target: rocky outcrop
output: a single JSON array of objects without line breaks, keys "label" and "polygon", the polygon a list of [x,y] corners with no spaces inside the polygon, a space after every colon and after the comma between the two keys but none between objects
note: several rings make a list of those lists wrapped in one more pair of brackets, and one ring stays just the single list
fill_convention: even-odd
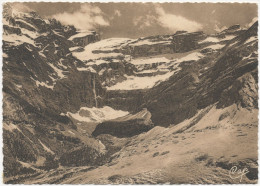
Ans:
[{"label": "rocky outcrop", "polygon": [[170,53],[177,53],[190,51],[201,47],[201,46],[198,42],[206,38],[208,36],[202,32],[184,33],[186,32],[175,32],[177,33],[173,35],[157,36],[153,36],[140,39],[132,42],[122,48],[122,53],[136,57],[150,56],[154,55]]},{"label": "rocky outcrop", "polygon": [[135,66],[123,60],[119,61],[121,62],[115,62],[105,63],[98,65],[92,65],[93,68],[97,71],[99,78],[101,82],[104,87],[109,86],[107,87],[114,85],[119,82],[121,82],[126,79],[125,76],[126,75],[134,75],[135,67]]},{"label": "rocky outcrop", "polygon": [[91,32],[87,31],[89,32],[78,31],[77,33],[69,38],[69,40],[73,41],[73,42],[76,46],[80,46],[83,47],[91,43],[92,43],[96,42],[100,40],[100,36],[94,31]]},{"label": "rocky outcrop", "polygon": [[84,147],[77,148],[66,152],[61,156],[59,160],[62,166],[83,166],[90,165],[94,166],[98,164],[102,164],[101,159],[104,158],[104,154],[103,154],[96,150],[87,146],[82,146]]},{"label": "rocky outcrop", "polygon": [[257,75],[257,71],[255,70],[242,76],[236,80],[235,80],[233,84],[222,92],[218,106],[219,107],[221,108],[229,106],[235,103],[247,108],[258,108],[258,96]]},{"label": "rocky outcrop", "polygon": [[242,29],[240,25],[233,25],[228,28],[224,30],[219,33],[217,33],[218,38],[219,37],[223,37],[229,35],[237,35],[242,34],[245,30]]},{"label": "rocky outcrop", "polygon": [[148,90],[143,90],[139,89],[141,90],[130,90],[132,91],[126,90],[115,90],[107,91],[106,93],[105,100],[104,98],[105,102],[104,104],[112,107],[118,110],[124,110],[132,112],[137,112],[143,102],[143,98],[147,91]]},{"label": "rocky outcrop", "polygon": [[98,125],[92,134],[92,135],[97,136],[101,134],[110,134],[117,137],[130,137],[141,133],[150,130],[153,126],[153,124],[151,120],[151,114],[147,109],[143,109],[143,110],[133,115],[132,114],[109,121],[106,121]]}]

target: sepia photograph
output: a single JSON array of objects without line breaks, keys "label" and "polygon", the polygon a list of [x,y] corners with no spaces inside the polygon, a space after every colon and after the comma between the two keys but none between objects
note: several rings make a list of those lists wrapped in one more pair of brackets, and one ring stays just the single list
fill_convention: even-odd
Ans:
[{"label": "sepia photograph", "polygon": [[2,2],[2,168],[2,180],[4,184],[76,184],[113,185],[162,184],[170,185],[179,184],[258,184],[258,3],[240,2],[241,3],[179,2],[71,2],[20,2]]}]

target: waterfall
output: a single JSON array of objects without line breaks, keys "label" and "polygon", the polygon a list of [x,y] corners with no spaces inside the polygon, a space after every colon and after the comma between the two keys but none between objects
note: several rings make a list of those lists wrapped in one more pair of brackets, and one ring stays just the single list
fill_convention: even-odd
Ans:
[{"label": "waterfall", "polygon": [[94,75],[93,82],[93,91],[95,102],[96,109],[98,107],[97,98],[95,87],[95,77]]}]

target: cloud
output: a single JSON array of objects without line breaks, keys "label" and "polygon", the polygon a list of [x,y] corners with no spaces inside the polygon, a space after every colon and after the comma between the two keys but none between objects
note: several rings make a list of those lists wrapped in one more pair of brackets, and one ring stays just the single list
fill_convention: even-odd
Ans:
[{"label": "cloud", "polygon": [[77,11],[72,13],[68,13],[66,12],[53,15],[52,17],[60,21],[61,23],[69,25],[74,25],[77,29],[90,30],[96,29],[98,27],[105,27],[110,25],[110,23],[105,19],[105,15],[99,7],[87,4],[81,6],[80,10]]},{"label": "cloud", "polygon": [[140,17],[135,17],[133,20],[134,27],[135,26],[137,26],[140,22],[142,18],[142,16],[138,16]]},{"label": "cloud", "polygon": [[202,29],[202,25],[194,21],[189,20],[186,18],[172,14],[166,13],[163,8],[159,5],[155,5],[154,8],[156,8],[152,11],[148,11],[150,12],[145,15],[142,16],[138,16],[133,19],[133,23],[136,28],[140,30],[143,30],[149,27],[151,28],[156,26],[157,28],[159,27],[163,27],[169,29],[169,30],[174,32],[178,30],[195,31]]},{"label": "cloud", "polygon": [[157,23],[157,18],[155,16],[147,14],[146,16],[142,16],[136,17],[133,19],[133,23],[135,27],[136,26],[139,29],[144,29],[153,25],[156,23]]},{"label": "cloud", "polygon": [[22,3],[12,3],[11,7],[16,10],[20,12],[29,12],[34,11],[32,9]]},{"label": "cloud", "polygon": [[111,20],[111,21],[115,19],[116,18],[122,17],[120,16],[122,15],[120,10],[115,10],[113,15],[108,18]]},{"label": "cloud", "polygon": [[197,31],[203,28],[203,27],[200,23],[193,21],[190,20],[184,17],[172,14],[166,13],[163,8],[157,5],[155,8],[156,12],[158,16],[157,20],[161,26],[167,28],[172,31],[182,30],[189,31]]},{"label": "cloud", "polygon": [[115,10],[114,15],[120,17],[122,15],[120,11],[119,10]]},{"label": "cloud", "polygon": [[34,11],[27,6],[22,3],[4,3],[3,6],[3,15],[8,14],[6,15],[12,16],[10,15],[16,14],[20,12],[28,13],[29,12]]}]

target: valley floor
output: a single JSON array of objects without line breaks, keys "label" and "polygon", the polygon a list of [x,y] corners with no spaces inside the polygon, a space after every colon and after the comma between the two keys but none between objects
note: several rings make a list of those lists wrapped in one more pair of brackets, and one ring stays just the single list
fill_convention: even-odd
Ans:
[{"label": "valley floor", "polygon": [[[20,183],[29,184],[52,183],[75,184],[151,184],[166,183],[175,184],[186,183],[192,184],[236,183],[256,183],[258,178],[257,151],[257,144],[258,122],[257,118],[258,110],[254,109],[250,110],[233,105],[223,109],[216,109],[215,104],[202,110],[195,116],[175,126],[168,128],[156,127],[148,132],[133,137],[131,141],[118,152],[114,154],[111,162],[99,167],[60,167],[59,169],[41,173],[24,178],[20,178],[16,181]],[[238,170],[247,168],[249,172],[245,175],[239,175],[230,171],[233,166],[237,166]],[[9,182],[11,183],[16,182],[15,180]]]}]

